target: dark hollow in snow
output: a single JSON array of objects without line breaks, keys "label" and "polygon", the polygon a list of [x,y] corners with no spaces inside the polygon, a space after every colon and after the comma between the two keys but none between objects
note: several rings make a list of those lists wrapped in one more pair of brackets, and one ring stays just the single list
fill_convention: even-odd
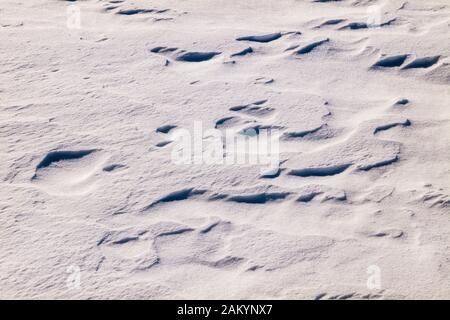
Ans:
[{"label": "dark hollow in snow", "polygon": [[169,47],[160,46],[150,49],[150,52],[155,53],[159,53],[172,52],[177,50],[178,48],[173,47]]},{"label": "dark hollow in snow", "polygon": [[302,177],[310,177],[315,176],[317,177],[330,176],[342,173],[343,172],[349,167],[350,167],[350,164],[342,164],[344,165],[340,165],[325,167],[313,168],[297,169],[291,170],[288,175],[292,175]]},{"label": "dark hollow in snow", "polygon": [[398,105],[406,105],[410,102],[409,101],[408,99],[402,99],[398,100],[395,104]]},{"label": "dark hollow in snow", "polygon": [[386,57],[381,59],[375,63],[372,67],[375,68],[390,68],[399,67],[404,63],[408,56],[408,55],[404,54],[406,55],[399,55]]},{"label": "dark hollow in snow", "polygon": [[250,195],[240,195],[232,196],[227,199],[227,201],[237,202],[240,203],[259,204],[263,204],[267,202],[284,199],[291,193],[287,193],[285,192],[283,193],[261,193]]},{"label": "dark hollow in snow", "polygon": [[398,161],[399,160],[398,156],[394,156],[393,158],[381,161],[371,164],[363,166],[360,167],[359,170],[366,171],[368,171],[375,168],[378,168],[392,164]]},{"label": "dark hollow in snow", "polygon": [[162,148],[163,147],[173,142],[170,140],[166,140],[164,141],[158,142],[156,145],[156,147]]},{"label": "dark hollow in snow", "polygon": [[368,24],[363,22],[352,22],[343,27],[342,29],[349,29],[353,30],[366,29],[368,28]]},{"label": "dark hollow in snow", "polygon": [[310,130],[301,131],[285,132],[283,135],[284,138],[289,139],[302,138],[310,134],[315,133],[322,129],[324,127],[322,124],[320,127],[314,128]]},{"label": "dark hollow in snow", "polygon": [[121,164],[110,164],[112,165],[108,165],[102,168],[104,169],[101,169],[105,172],[111,172],[117,169],[124,168],[125,166]]},{"label": "dark hollow in snow", "polygon": [[242,51],[232,54],[231,55],[230,57],[241,56],[247,55],[248,54],[253,53],[253,49],[250,47],[247,48],[242,50]]},{"label": "dark hollow in snow", "polygon": [[200,195],[205,193],[207,191],[205,190],[201,190],[192,188],[188,188],[186,189],[179,190],[168,194],[167,195],[152,203],[143,209],[144,211],[149,209],[160,203],[165,203],[169,202],[186,200],[196,195]]},{"label": "dark hollow in snow", "polygon": [[279,39],[282,35],[282,34],[278,32],[279,33],[275,33],[264,35],[258,35],[246,36],[240,37],[235,40],[239,41],[248,41],[264,43],[270,42]]},{"label": "dark hollow in snow", "polygon": [[176,125],[165,125],[158,127],[156,130],[156,132],[162,133],[166,134],[173,129],[176,128]]},{"label": "dark hollow in snow", "polygon": [[52,163],[62,161],[79,159],[84,157],[96,151],[98,151],[94,149],[89,150],[67,151],[53,151],[48,153],[41,162],[37,165],[36,169],[42,169],[47,167],[51,165]]},{"label": "dark hollow in snow", "polygon": [[299,55],[306,54],[311,52],[316,48],[330,41],[328,38],[323,40],[314,42],[296,51],[295,53]]},{"label": "dark hollow in snow", "polygon": [[432,66],[438,62],[440,58],[440,56],[434,56],[430,57],[418,58],[413,61],[404,67],[403,69],[423,68],[428,68]]},{"label": "dark hollow in snow", "polygon": [[183,54],[176,58],[176,60],[180,61],[189,62],[199,62],[206,61],[211,59],[215,56],[220,54],[220,52],[187,52]]},{"label": "dark hollow in snow", "polygon": [[412,122],[408,119],[403,122],[400,122],[392,123],[376,127],[374,131],[374,134],[377,134],[378,132],[385,131],[398,126],[406,127],[411,126]]},{"label": "dark hollow in snow", "polygon": [[122,15],[128,15],[126,16],[139,14],[154,13],[163,13],[169,10],[170,9],[160,9],[162,10],[156,9],[124,9],[119,11],[115,14]]},{"label": "dark hollow in snow", "polygon": [[216,121],[215,126],[216,129],[221,127],[226,126],[233,123],[237,123],[238,122],[238,118],[231,116],[229,117],[225,117],[220,119]]},{"label": "dark hollow in snow", "polygon": [[345,19],[330,19],[332,20],[328,20],[324,22],[315,28],[321,28],[326,26],[330,26],[339,24],[345,21]]},{"label": "dark hollow in snow", "polygon": [[302,202],[306,203],[311,201],[317,196],[321,194],[321,192],[313,192],[299,196],[297,200],[298,202]]}]

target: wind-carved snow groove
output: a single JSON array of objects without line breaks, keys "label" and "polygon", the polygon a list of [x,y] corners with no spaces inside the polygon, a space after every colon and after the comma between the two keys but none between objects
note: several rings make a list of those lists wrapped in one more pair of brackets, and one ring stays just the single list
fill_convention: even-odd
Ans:
[{"label": "wind-carved snow groove", "polygon": [[288,172],[289,175],[297,176],[302,177],[320,177],[331,176],[339,174],[343,172],[348,169],[351,165],[352,164],[342,164],[344,165],[339,165],[324,167],[309,168],[299,169],[293,169]]},{"label": "wind-carved snow groove", "polygon": [[383,57],[375,63],[372,67],[373,68],[391,68],[400,67],[405,61],[408,57],[410,55],[405,54],[403,55],[397,55],[393,56]]},{"label": "wind-carved snow groove", "polygon": [[192,62],[200,62],[207,61],[211,59],[215,56],[221,54],[221,52],[187,52],[182,54],[177,57],[176,58],[177,61]]},{"label": "wind-carved snow groove", "polygon": [[216,121],[215,126],[216,129],[225,128],[240,123],[240,118],[232,116],[228,116],[220,119]]},{"label": "wind-carved snow groove", "polygon": [[126,166],[122,164],[112,164],[104,166],[102,170],[105,172],[111,172],[115,171],[119,169],[125,168]]},{"label": "wind-carved snow groove", "polygon": [[300,49],[295,51],[295,54],[300,55],[306,54],[311,52],[315,49],[330,41],[330,39],[328,38],[326,39],[314,42],[305,46]]},{"label": "wind-carved snow groove", "polygon": [[281,172],[285,170],[279,167],[275,169],[272,169],[266,172],[261,174],[260,177],[262,179],[274,179],[280,176]]},{"label": "wind-carved snow groove", "polygon": [[308,202],[312,201],[315,197],[321,194],[321,192],[312,192],[310,193],[309,193],[302,195],[299,197],[297,199],[298,202]]},{"label": "wind-carved snow groove", "polygon": [[210,232],[214,229],[220,226],[225,226],[230,227],[232,222],[226,221],[219,220],[219,221],[214,222],[203,228],[198,231],[202,234],[206,234]]},{"label": "wind-carved snow groove", "polygon": [[268,100],[262,100],[246,105],[234,106],[229,109],[230,111],[243,113],[250,116],[261,117],[267,116],[268,115],[274,112],[274,109],[269,107],[262,107],[261,105],[265,104]]},{"label": "wind-carved snow groove", "polygon": [[157,237],[161,237],[170,236],[178,235],[190,232],[192,232],[196,229],[190,228],[182,228],[180,229],[179,229],[167,232],[163,232],[157,235]]},{"label": "wind-carved snow groove", "polygon": [[[267,191],[263,192],[247,194],[239,194],[231,195],[224,193],[210,195],[209,200],[211,201],[223,200],[227,201],[240,203],[259,204],[263,204],[263,203],[286,199],[290,194],[289,192],[276,192]],[[154,207],[159,204],[163,203],[167,203],[177,201],[188,200],[198,195],[202,195],[208,192],[205,190],[201,190],[190,188],[173,192],[154,202],[142,210],[145,211]]]},{"label": "wind-carved snow groove", "polygon": [[[374,64],[371,68],[393,68],[400,67],[404,64],[406,60],[410,55],[408,54],[402,54],[404,55],[399,55],[383,57]],[[417,58],[402,68],[403,70],[410,69],[423,69],[431,67],[439,62],[441,56],[431,56],[429,57]]]},{"label": "wind-carved snow groove", "polygon": [[354,30],[369,29],[375,27],[384,27],[392,25],[393,23],[397,21],[397,19],[395,18],[376,25],[371,25],[365,22],[352,22],[338,29],[341,30]]},{"label": "wind-carved snow groove", "polygon": [[264,43],[271,42],[278,39],[282,37],[282,34],[279,32],[275,33],[262,35],[258,35],[244,36],[236,38],[237,41],[244,41],[257,42]]},{"label": "wind-carved snow groove", "polygon": [[436,64],[440,60],[440,56],[430,56],[432,57],[428,57],[418,58],[413,61],[402,68],[404,69],[409,69],[424,68],[428,68]]},{"label": "wind-carved snow groove", "polygon": [[164,13],[170,10],[171,9],[122,9],[116,12],[117,15],[123,15],[130,16],[140,14],[156,13],[157,14]]},{"label": "wind-carved snow groove", "polygon": [[174,125],[169,125],[170,124],[166,125],[163,125],[157,128],[156,131],[157,132],[165,134],[169,133],[171,130],[176,128],[178,126]]},{"label": "wind-carved snow groove", "polygon": [[321,129],[325,127],[325,125],[321,125],[317,127],[310,130],[300,131],[291,131],[283,133],[283,138],[286,139],[292,139],[303,138],[309,135],[317,132],[321,130]]},{"label": "wind-carved snow groove", "polygon": [[250,54],[254,52],[252,48],[253,47],[250,47],[246,48],[236,53],[230,55],[230,57],[243,56],[248,55],[246,54]]},{"label": "wind-carved snow groove", "polygon": [[88,150],[66,151],[53,151],[48,153],[44,158],[37,166],[36,168],[37,170],[45,168],[56,162],[63,161],[80,159],[84,157],[97,151],[96,149],[90,149]]},{"label": "wind-carved snow groove", "polygon": [[174,141],[170,140],[165,140],[161,141],[157,143],[156,144],[155,146],[159,148],[162,148],[172,143]]},{"label": "wind-carved snow groove", "polygon": [[364,171],[368,171],[372,169],[381,167],[389,165],[394,163],[398,161],[399,159],[399,157],[397,155],[389,159],[377,162],[367,165],[361,165],[357,168],[360,170]]},{"label": "wind-carved snow groove", "polygon": [[184,189],[172,192],[165,196],[157,200],[144,208],[143,211],[150,209],[155,206],[162,203],[172,202],[177,201],[186,200],[195,196],[205,194],[206,190],[197,189],[193,188],[186,188],[188,189]]},{"label": "wind-carved snow groove", "polygon": [[282,200],[288,197],[291,194],[288,192],[262,192],[264,193],[259,193],[247,195],[241,195],[231,196],[227,198],[227,201],[242,203],[255,204],[263,204],[267,202],[271,202],[279,200]]},{"label": "wind-carved snow groove", "polygon": [[329,20],[328,20],[315,27],[315,29],[324,28],[322,27],[331,26],[337,25],[346,21],[346,19],[331,19]]},{"label": "wind-carved snow groove", "polygon": [[[315,197],[321,195],[321,202],[330,201],[335,201],[342,202],[348,200],[345,191],[321,185],[312,184],[304,186],[300,188],[288,189],[283,188],[272,185],[260,185],[256,187],[235,190],[233,189],[215,192],[191,188],[185,189],[170,193],[141,210],[146,211],[152,209],[158,204],[166,203],[169,204],[178,201],[187,201],[192,200],[213,202],[217,201],[232,202],[242,204],[259,205],[269,203],[275,203],[289,201],[296,198],[296,202],[302,202],[304,203],[312,201]],[[203,232],[208,232],[208,229]]]},{"label": "wind-carved snow groove", "polygon": [[150,52],[155,53],[168,53],[173,52],[179,49],[175,47],[169,47],[160,46],[150,49]]},{"label": "wind-carved snow groove", "polygon": [[383,298],[382,291],[379,293],[375,293],[363,294],[355,292],[345,293],[330,295],[329,294],[325,292],[317,294],[314,298],[316,300],[320,300],[324,299],[329,300],[347,300],[351,299],[362,300],[362,299],[367,300],[378,300]]},{"label": "wind-carved snow groove", "polygon": [[411,126],[412,122],[408,119],[403,122],[399,122],[391,123],[384,125],[379,126],[374,129],[374,134],[376,134],[379,132],[391,129],[392,128],[399,126],[406,127]]},{"label": "wind-carved snow groove", "polygon": [[394,104],[394,106],[405,106],[409,104],[411,102],[408,99],[405,98],[397,100]]},{"label": "wind-carved snow groove", "polygon": [[[212,51],[208,52],[190,51],[180,50],[176,47],[158,46],[148,50],[152,53],[163,55],[171,54],[174,55],[174,60],[184,62],[188,62],[195,63],[202,62],[210,60],[216,56],[221,54],[221,52]],[[165,64],[168,65],[168,59]]]},{"label": "wind-carved snow groove", "polygon": [[137,236],[128,236],[130,237],[125,237],[118,240],[112,241],[112,244],[117,245],[123,244],[134,241],[136,241],[140,238]]},{"label": "wind-carved snow groove", "polygon": [[377,238],[390,237],[394,239],[398,239],[403,237],[404,236],[404,232],[402,230],[398,229],[386,229],[388,230],[384,230],[370,233],[369,235],[368,233],[368,237],[373,237]]},{"label": "wind-carved snow groove", "polygon": [[316,199],[319,199],[319,201],[324,202],[333,201],[337,202],[342,203],[348,200],[346,192],[343,190],[333,188],[323,185],[319,185],[311,184],[300,188],[297,193],[299,196],[294,200],[298,203],[307,204],[311,202]]}]

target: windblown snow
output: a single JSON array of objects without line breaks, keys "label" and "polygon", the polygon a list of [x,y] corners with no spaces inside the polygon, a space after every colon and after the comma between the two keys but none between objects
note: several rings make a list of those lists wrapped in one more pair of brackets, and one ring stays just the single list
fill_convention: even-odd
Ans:
[{"label": "windblown snow", "polygon": [[[0,298],[145,299],[450,299],[450,3],[446,0],[345,0],[339,1],[295,0],[186,0],[77,0],[1,0],[0,11]],[[275,169],[249,163],[209,163],[193,157],[189,163],[177,163],[173,158],[179,137],[192,131],[192,139],[205,146],[216,141],[213,133],[230,134],[256,140],[269,130],[277,131],[278,155]],[[194,130],[200,126],[203,133],[195,138]]]}]

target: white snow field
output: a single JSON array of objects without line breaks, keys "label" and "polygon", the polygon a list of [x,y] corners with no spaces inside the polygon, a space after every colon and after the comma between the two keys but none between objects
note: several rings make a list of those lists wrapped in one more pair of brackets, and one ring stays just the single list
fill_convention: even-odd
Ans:
[{"label": "white snow field", "polygon": [[[77,0],[1,0],[0,7],[0,299],[449,299],[450,293],[450,4],[449,0],[184,0]],[[259,141],[269,132],[270,145],[278,146],[275,169],[248,161],[206,161],[204,145],[217,146],[217,133]],[[192,159],[175,161],[181,138],[193,133]],[[220,160],[232,151],[219,148]]]}]

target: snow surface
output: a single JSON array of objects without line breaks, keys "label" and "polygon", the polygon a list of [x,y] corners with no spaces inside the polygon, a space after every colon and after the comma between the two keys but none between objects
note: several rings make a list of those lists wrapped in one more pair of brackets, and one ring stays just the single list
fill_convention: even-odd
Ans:
[{"label": "snow surface", "polygon": [[[387,299],[450,298],[450,3],[446,0],[344,0],[340,1],[286,0],[186,0],[84,0],[1,0],[0,13],[0,298],[139,299],[299,298],[306,299]],[[243,130],[275,129],[279,131],[279,170],[265,175],[258,164],[174,164],[173,153],[176,133],[190,131],[200,122],[204,130],[216,129],[242,135]]]}]

